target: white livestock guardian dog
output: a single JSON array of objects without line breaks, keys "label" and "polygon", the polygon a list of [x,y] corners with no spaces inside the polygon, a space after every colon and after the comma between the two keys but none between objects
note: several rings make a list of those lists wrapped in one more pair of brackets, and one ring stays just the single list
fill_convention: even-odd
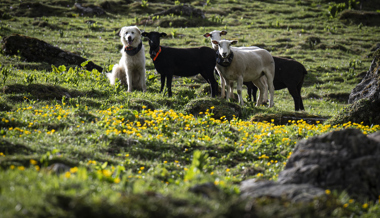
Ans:
[{"label": "white livestock guardian dog", "polygon": [[106,74],[110,81],[111,85],[115,85],[115,79],[118,78],[123,85],[128,85],[128,92],[132,92],[134,88],[138,90],[146,91],[145,64],[145,50],[141,37],[141,32],[137,26],[128,26],[121,29],[119,34],[123,47],[120,52],[121,52],[122,56],[118,64],[113,65],[112,73]]},{"label": "white livestock guardian dog", "polygon": [[219,41],[213,40],[212,43],[218,45],[218,48],[216,60],[217,62],[216,66],[218,70],[225,79],[227,87],[227,94],[226,99],[228,100],[231,90],[233,90],[233,82],[237,81],[237,90],[240,104],[244,105],[242,97],[242,88],[243,82],[253,82],[256,87],[261,91],[256,105],[261,105],[263,100],[263,94],[265,90],[265,86],[260,79],[263,75],[266,77],[271,99],[270,100],[269,107],[274,107],[274,87],[273,82],[275,71],[275,64],[272,56],[266,49],[244,50],[232,50],[231,45],[237,44],[237,41],[221,40]]}]

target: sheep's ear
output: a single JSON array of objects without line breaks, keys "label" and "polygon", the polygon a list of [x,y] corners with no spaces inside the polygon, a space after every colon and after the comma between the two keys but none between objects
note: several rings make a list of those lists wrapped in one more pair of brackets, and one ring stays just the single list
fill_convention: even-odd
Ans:
[{"label": "sheep's ear", "polygon": [[168,35],[165,33],[160,33],[160,37],[164,37]]},{"label": "sheep's ear", "polygon": [[211,36],[211,34],[209,33],[205,33],[207,34],[202,35],[207,38]]},{"label": "sheep's ear", "polygon": [[148,37],[148,33],[143,31],[141,34],[143,37]]},{"label": "sheep's ear", "polygon": [[227,33],[227,31],[223,31],[225,30],[221,31],[220,35],[226,35]]},{"label": "sheep's ear", "polygon": [[219,42],[215,40],[212,40],[212,43],[216,45],[219,45]]},{"label": "sheep's ear", "polygon": [[230,44],[233,45],[237,44],[238,41],[237,40],[233,40],[233,42],[232,40]]}]

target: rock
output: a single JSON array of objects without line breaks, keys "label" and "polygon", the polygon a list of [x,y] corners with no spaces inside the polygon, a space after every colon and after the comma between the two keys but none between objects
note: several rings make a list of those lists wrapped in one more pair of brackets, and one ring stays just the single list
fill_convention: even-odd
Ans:
[{"label": "rock", "polygon": [[[216,119],[220,119],[224,115],[228,120],[232,119],[235,114],[235,117],[240,117],[241,115],[241,107],[237,104],[229,102],[227,102],[224,100],[214,98],[210,98],[206,97],[207,98],[199,98],[191,100],[185,107],[184,111],[195,116],[200,116],[199,112],[202,112],[202,117],[208,108],[209,112],[215,114],[211,116]],[[214,109],[209,109],[214,105]]]},{"label": "rock", "polygon": [[256,181],[254,178],[249,180],[243,181],[240,187],[241,194],[241,198],[256,198],[265,197],[280,198],[284,198],[293,202],[309,202],[316,198],[320,197],[325,195],[325,191],[323,189],[315,187],[309,184],[281,184],[276,182],[270,181]]},{"label": "rock", "polygon": [[379,26],[380,13],[379,13],[372,11],[349,10],[348,10],[344,10],[341,14],[340,13],[339,20],[348,20],[356,24],[360,24],[370,26]]},{"label": "rock", "polygon": [[367,137],[360,130],[354,129],[346,129],[339,131],[332,132],[319,136],[310,138],[299,142],[284,169],[279,175],[278,180],[279,184],[309,184],[319,188],[326,189],[343,191],[344,190],[348,192],[351,198],[359,199],[363,200],[367,199],[372,200],[377,200],[380,193],[380,132]]},{"label": "rock", "polygon": [[364,98],[380,100],[380,76],[379,72],[380,66],[379,67],[380,61],[380,49],[378,48],[374,55],[374,59],[373,59],[370,67],[367,73],[360,83],[353,89],[349,97],[348,103],[354,103],[354,102]]},{"label": "rock", "polygon": [[87,14],[104,15],[105,13],[105,11],[101,8],[100,7],[91,5],[87,7],[85,7],[78,3],[75,3],[74,6],[76,9],[82,13]]},{"label": "rock", "polygon": [[46,168],[47,171],[54,173],[57,175],[70,171],[70,167],[64,164],[60,163],[55,163],[51,165]]},{"label": "rock", "polygon": [[193,187],[189,188],[189,191],[194,193],[197,194],[201,194],[203,197],[210,198],[217,195],[220,191],[218,187],[213,183],[211,182],[207,182],[209,183],[204,183],[199,185],[191,186]]},{"label": "rock", "polygon": [[184,5],[180,5],[171,8],[167,10],[162,11],[154,14],[151,16],[158,16],[156,15],[163,16],[172,14],[180,16],[187,16],[198,17],[204,19],[205,19],[205,16],[203,11],[199,9],[194,8],[190,6]]},{"label": "rock", "polygon": [[[31,62],[46,62],[52,64],[56,66],[65,65],[80,65],[88,60],[75,54],[65,51],[61,49],[36,38],[34,38],[22,35],[17,34],[11,36],[5,37],[2,42],[3,42],[2,49],[3,53],[7,55],[19,55],[26,59],[26,61]],[[99,72],[103,72],[103,68],[95,64],[91,61],[89,61],[85,68],[90,71],[96,68]]]},{"label": "rock", "polygon": [[328,119],[330,117],[325,117],[309,114],[305,112],[284,112],[280,113],[271,114],[265,113],[259,113],[251,117],[250,121],[253,122],[268,122],[273,123],[276,125],[284,125],[288,124],[292,121],[304,121],[308,124],[313,124],[322,123]]},{"label": "rock", "polygon": [[379,112],[380,106],[380,76],[379,71],[380,67],[380,48],[374,54],[374,58],[372,62],[368,72],[359,84],[354,88],[350,94],[348,101],[351,105],[345,108],[337,115],[327,122],[333,125],[345,123],[349,121],[357,123],[363,122],[364,125],[380,124],[380,116]]}]

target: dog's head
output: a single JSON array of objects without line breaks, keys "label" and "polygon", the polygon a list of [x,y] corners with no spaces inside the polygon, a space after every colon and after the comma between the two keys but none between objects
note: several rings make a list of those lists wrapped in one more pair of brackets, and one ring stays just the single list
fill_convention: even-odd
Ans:
[{"label": "dog's head", "polygon": [[129,27],[124,27],[121,29],[119,34],[121,38],[121,42],[122,42],[124,46],[131,47],[137,47],[141,41],[141,32],[137,26],[127,26]]}]

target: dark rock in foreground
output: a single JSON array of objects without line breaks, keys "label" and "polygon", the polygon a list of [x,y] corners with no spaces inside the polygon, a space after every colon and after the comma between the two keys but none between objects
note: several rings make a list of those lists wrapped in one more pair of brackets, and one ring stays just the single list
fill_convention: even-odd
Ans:
[{"label": "dark rock in foreground", "polygon": [[271,181],[255,181],[255,178],[250,180],[243,181],[240,189],[242,193],[241,196],[243,198],[251,197],[255,198],[264,197],[280,198],[284,198],[288,199],[293,202],[311,202],[314,198],[324,196],[325,192],[323,189],[315,187],[309,184],[282,184]]},{"label": "dark rock in foreground", "polygon": [[345,129],[347,130],[337,131],[300,141],[291,156],[284,170],[279,175],[278,182],[282,184],[310,184],[324,189],[339,190],[341,191],[346,190],[354,198],[377,200],[380,193],[380,142],[371,137],[368,137],[359,130],[355,129]]},{"label": "dark rock in foreground", "polygon": [[328,133],[323,135],[303,140],[298,143],[285,168],[279,175],[277,182],[248,180],[243,182],[241,186],[241,197],[252,197],[256,198],[265,196],[279,198],[284,197],[292,201],[299,202],[309,201],[316,197],[324,196],[324,190],[328,189],[332,190],[345,191],[354,199],[376,201],[380,193],[380,132],[366,136],[360,130],[354,129],[347,129]]},{"label": "dark rock in foreground", "polygon": [[[9,55],[19,55],[26,59],[26,61],[31,62],[46,62],[52,64],[56,66],[65,65],[75,65],[79,66],[88,60],[75,54],[65,51],[61,49],[36,38],[29,37],[18,34],[3,38],[2,50],[4,54]],[[100,72],[102,72],[103,68],[95,64],[91,61],[89,61],[85,68],[90,71],[96,69]]]}]

